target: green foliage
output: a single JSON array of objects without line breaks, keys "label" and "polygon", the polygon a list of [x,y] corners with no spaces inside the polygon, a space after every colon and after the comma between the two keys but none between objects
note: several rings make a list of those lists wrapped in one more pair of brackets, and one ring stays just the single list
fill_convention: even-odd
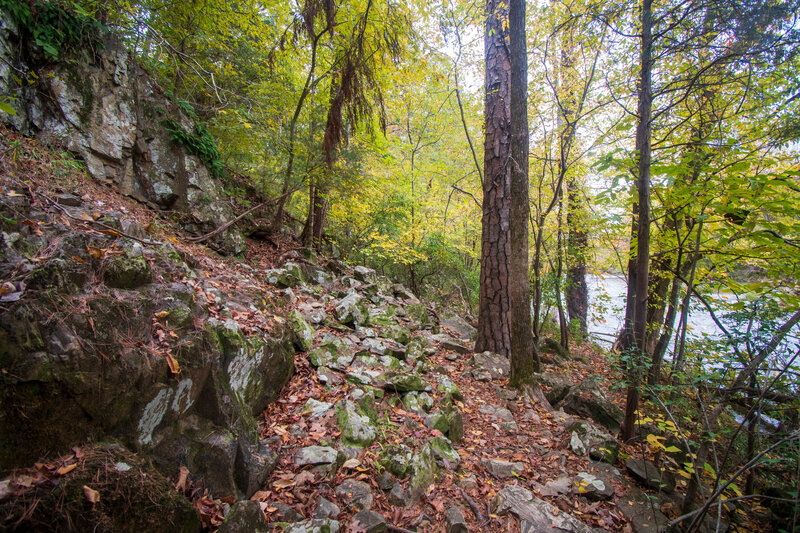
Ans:
[{"label": "green foliage", "polygon": [[77,50],[89,44],[96,43],[99,33],[104,27],[94,18],[77,5],[71,5],[55,1],[46,1],[0,0],[0,8],[6,12],[22,31],[30,32],[35,42],[42,50],[49,60],[56,61],[66,52]]},{"label": "green foliage", "polygon": [[225,169],[220,157],[220,153],[217,147],[216,140],[203,123],[197,123],[192,133],[187,133],[177,120],[167,119],[163,123],[170,135],[170,140],[184,146],[189,153],[198,157],[208,169],[212,176],[219,179],[225,176]]}]

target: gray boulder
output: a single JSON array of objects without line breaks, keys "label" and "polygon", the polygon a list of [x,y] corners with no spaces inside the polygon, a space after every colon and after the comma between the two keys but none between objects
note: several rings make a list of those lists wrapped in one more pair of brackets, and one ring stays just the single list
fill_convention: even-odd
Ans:
[{"label": "gray boulder", "polygon": [[[495,507],[497,514],[512,513],[520,519],[520,528],[523,533],[593,533],[592,529],[568,513],[562,512],[547,502],[535,496],[529,491],[517,485],[509,485],[500,490],[496,498]],[[553,509],[557,510],[555,515]]]},{"label": "gray boulder", "polygon": [[619,431],[624,414],[622,410],[609,400],[594,380],[586,379],[578,385],[570,389],[564,398],[561,408],[568,413],[592,420],[615,433]]},{"label": "gray boulder", "polygon": [[224,521],[217,531],[220,533],[267,533],[270,529],[265,516],[261,509],[258,501],[238,501],[232,508],[226,516]]}]

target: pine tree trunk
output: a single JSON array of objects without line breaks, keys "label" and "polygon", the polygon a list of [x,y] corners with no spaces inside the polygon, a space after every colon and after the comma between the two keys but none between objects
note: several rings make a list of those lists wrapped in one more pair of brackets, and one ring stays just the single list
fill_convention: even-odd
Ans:
[{"label": "pine tree trunk", "polygon": [[481,264],[478,325],[475,352],[489,351],[508,356],[511,348],[509,317],[510,300],[509,291],[510,221],[510,66],[509,50],[506,42],[508,9],[507,4],[499,0],[487,0],[485,31],[485,118],[484,176],[482,211]]}]

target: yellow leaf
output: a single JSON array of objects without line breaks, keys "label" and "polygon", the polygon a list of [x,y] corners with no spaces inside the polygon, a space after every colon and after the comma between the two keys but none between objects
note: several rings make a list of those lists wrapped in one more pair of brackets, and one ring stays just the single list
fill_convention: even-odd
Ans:
[{"label": "yellow leaf", "polygon": [[64,475],[70,472],[76,468],[78,464],[73,464],[69,465],[66,465],[61,467],[56,470],[56,474],[60,475]]},{"label": "yellow leaf", "polygon": [[166,356],[167,362],[170,369],[171,373],[176,374],[180,374],[181,370],[180,369],[179,364],[171,354],[167,353]]},{"label": "yellow leaf", "polygon": [[249,129],[253,127],[249,124],[250,123],[245,122],[242,124],[247,128]]},{"label": "yellow leaf", "polygon": [[0,296],[3,296],[11,293],[16,292],[16,287],[13,283],[9,282],[6,282],[1,285],[0,286]]},{"label": "yellow leaf", "polygon": [[677,470],[677,474],[687,479],[691,479],[691,475],[690,473],[685,471],[686,470]]},{"label": "yellow leaf", "polygon": [[153,315],[157,318],[166,318],[170,313],[170,312],[165,310],[163,311],[158,312]]}]

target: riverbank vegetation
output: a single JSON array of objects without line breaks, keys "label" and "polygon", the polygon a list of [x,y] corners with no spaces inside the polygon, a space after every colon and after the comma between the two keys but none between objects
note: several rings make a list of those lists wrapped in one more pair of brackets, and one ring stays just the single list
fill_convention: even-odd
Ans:
[{"label": "riverbank vegetation", "polygon": [[[683,480],[684,500],[672,517],[675,526],[696,530],[707,516],[723,518],[770,509],[778,529],[799,530],[800,436],[798,425],[800,212],[800,90],[796,1],[602,2],[560,0],[529,5],[525,18],[527,113],[528,254],[531,337],[540,346],[551,336],[565,349],[590,340],[586,275],[609,270],[624,272],[628,282],[624,326],[607,360],[617,366],[628,399],[623,439],[641,438],[644,453]],[[493,166],[488,163],[509,138],[485,145],[490,104],[506,105],[490,67],[510,74],[509,101],[515,106],[512,63],[493,64],[484,53],[507,41],[509,14],[501,1],[376,2],[372,0],[238,1],[80,1],[58,9],[81,14],[120,35],[137,60],[156,76],[167,95],[196,116],[219,179],[241,212],[262,199],[276,199],[270,212],[256,212],[246,220],[258,238],[295,238],[298,244],[374,268],[443,308],[479,320],[491,313],[508,313],[508,302],[491,311],[482,301],[482,289],[496,281],[507,291],[508,258],[498,260],[501,274],[481,278],[489,258],[486,227],[507,230],[512,193],[489,205],[493,170],[514,164],[513,153]],[[40,2],[2,1],[4,9],[25,4],[33,38],[55,20]],[[709,313],[722,334],[710,337],[691,334],[689,313]],[[507,334],[491,350],[507,355],[513,351],[514,333]],[[497,123],[504,127],[521,115],[509,113]]]}]

